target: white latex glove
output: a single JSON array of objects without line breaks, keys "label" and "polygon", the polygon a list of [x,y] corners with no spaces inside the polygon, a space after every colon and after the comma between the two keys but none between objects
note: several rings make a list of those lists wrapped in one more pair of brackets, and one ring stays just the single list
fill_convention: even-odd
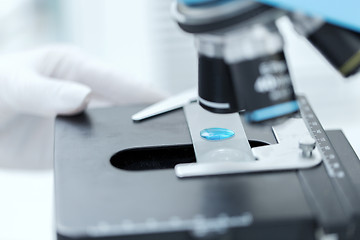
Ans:
[{"label": "white latex glove", "polygon": [[68,46],[59,45],[55,45],[19,54],[0,56],[0,111],[8,109],[21,113],[26,113],[40,116],[69,115],[79,113],[85,109],[92,95],[99,96],[117,104],[123,104],[158,101],[163,98],[165,94],[122,76],[114,70],[81,53],[77,48]]}]

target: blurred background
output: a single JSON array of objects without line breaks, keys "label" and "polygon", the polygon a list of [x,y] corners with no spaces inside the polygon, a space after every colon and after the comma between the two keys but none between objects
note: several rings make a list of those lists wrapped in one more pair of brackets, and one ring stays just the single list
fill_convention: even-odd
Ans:
[{"label": "blurred background", "polygon": [[[20,51],[58,42],[77,45],[85,51],[114,67],[124,74],[145,82],[149,82],[171,93],[176,93],[196,85],[197,77],[197,60],[192,37],[180,31],[170,15],[170,5],[173,0],[135,0],[129,1],[107,0],[0,0],[0,54]],[[303,39],[296,34],[286,17],[277,21],[286,41],[286,52],[296,91],[306,95],[323,125],[327,129],[343,129],[356,152],[360,154],[360,93],[360,74],[349,79],[344,79]],[[54,239],[53,217],[53,174],[50,167],[40,170],[9,169],[0,165],[0,240],[37,240]],[[28,148],[41,149],[42,154],[36,155],[51,161],[52,151],[52,134],[53,120],[44,119],[27,116],[27,122],[32,121],[47,131],[37,137],[48,139],[47,144]],[[0,126],[0,145],[5,145],[13,136],[7,128]],[[20,121],[15,123],[18,129],[25,128]],[[19,152],[27,146],[20,146]],[[0,158],[8,157],[1,154]]]}]

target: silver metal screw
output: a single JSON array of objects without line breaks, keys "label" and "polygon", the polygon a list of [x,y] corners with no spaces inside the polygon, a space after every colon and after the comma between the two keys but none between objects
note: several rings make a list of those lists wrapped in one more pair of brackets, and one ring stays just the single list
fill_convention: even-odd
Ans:
[{"label": "silver metal screw", "polygon": [[307,137],[302,139],[299,141],[299,147],[302,151],[302,156],[305,158],[311,158],[313,150],[315,149],[316,145],[316,141],[311,137]]}]

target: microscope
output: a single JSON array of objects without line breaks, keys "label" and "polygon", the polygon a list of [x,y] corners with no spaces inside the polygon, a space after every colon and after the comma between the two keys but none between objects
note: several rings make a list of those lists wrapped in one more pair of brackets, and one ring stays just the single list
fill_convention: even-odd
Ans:
[{"label": "microscope", "polygon": [[[72,117],[57,117],[55,128],[55,194],[57,240],[124,239],[233,239],[256,240],[262,239],[291,240],[360,240],[360,162],[341,130],[325,131],[305,97],[295,95],[283,48],[284,44],[275,22],[281,16],[289,16],[297,32],[306,37],[343,76],[348,77],[360,69],[360,33],[336,26],[319,19],[252,1],[230,0],[179,0],[172,5],[172,13],[181,29],[194,35],[198,54],[199,80],[197,93],[190,92],[150,107],[139,113],[146,106],[130,106],[88,110],[83,114]],[[154,109],[163,114],[151,113]]]},{"label": "microscope", "polygon": [[199,102],[202,107],[210,111],[218,113],[231,113],[246,110],[246,117],[251,122],[259,122],[296,112],[298,108],[283,49],[284,45],[283,40],[274,22],[283,15],[289,15],[297,32],[307,38],[311,43],[343,76],[348,77],[358,71],[360,66],[360,34],[325,22],[320,19],[308,17],[299,13],[291,13],[256,2],[250,1],[202,1],[184,0],[172,5],[172,11],[181,29],[188,33],[194,34],[197,48],[199,64]]}]

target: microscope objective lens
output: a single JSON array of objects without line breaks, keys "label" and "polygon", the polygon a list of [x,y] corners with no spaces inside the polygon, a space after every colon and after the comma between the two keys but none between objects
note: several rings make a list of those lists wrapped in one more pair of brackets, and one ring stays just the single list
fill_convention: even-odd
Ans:
[{"label": "microscope objective lens", "polygon": [[232,137],[235,135],[234,131],[224,128],[205,128],[207,129],[203,129],[200,133],[200,136],[205,139],[211,141],[215,141],[224,140]]}]

